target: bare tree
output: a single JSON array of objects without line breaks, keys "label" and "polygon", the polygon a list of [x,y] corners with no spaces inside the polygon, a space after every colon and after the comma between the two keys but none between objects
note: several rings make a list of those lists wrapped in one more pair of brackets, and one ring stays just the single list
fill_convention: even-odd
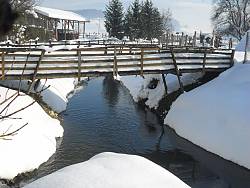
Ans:
[{"label": "bare tree", "polygon": [[218,33],[222,35],[230,35],[238,39],[239,40],[241,40],[246,31],[250,30],[250,0],[214,0],[214,4],[212,20],[214,25],[214,30]]},{"label": "bare tree", "polygon": [[163,10],[162,14],[163,28],[165,32],[169,33],[173,31],[172,15],[172,13],[170,9],[166,9],[168,10]]}]

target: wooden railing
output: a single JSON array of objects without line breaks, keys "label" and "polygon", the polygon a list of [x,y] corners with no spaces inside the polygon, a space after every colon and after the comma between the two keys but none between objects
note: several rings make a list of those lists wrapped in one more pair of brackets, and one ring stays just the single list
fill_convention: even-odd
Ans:
[{"label": "wooden railing", "polygon": [[25,80],[46,79],[75,77],[79,79],[82,77],[93,77],[111,75],[139,75],[143,76],[145,74],[163,74],[172,73],[178,76],[182,73],[195,72],[218,71],[222,71],[233,66],[234,50],[229,50],[206,48],[193,48],[182,47],[176,48],[172,47],[163,49],[153,45],[151,47],[146,45],[114,45],[95,47],[77,47],[69,50],[61,49],[57,51],[53,51],[49,52],[41,49],[31,47],[27,48],[26,47],[4,48],[0,48],[1,52],[1,80],[17,80],[21,79]]}]

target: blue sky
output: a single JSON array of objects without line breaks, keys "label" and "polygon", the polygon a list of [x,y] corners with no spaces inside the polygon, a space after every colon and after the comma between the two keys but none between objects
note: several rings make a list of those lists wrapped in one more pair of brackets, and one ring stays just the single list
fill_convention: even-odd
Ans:
[{"label": "blue sky", "polygon": [[[211,14],[212,4],[212,0],[152,0],[155,5],[161,10],[170,8],[173,14],[173,16],[180,24],[182,28],[180,29],[189,32],[197,31],[201,30],[205,32],[211,32],[212,28],[210,20]],[[41,6],[43,6],[67,10],[92,9],[100,9],[104,10],[105,6],[108,2],[108,0],[41,0]],[[132,0],[123,0],[125,7],[127,7]]]}]

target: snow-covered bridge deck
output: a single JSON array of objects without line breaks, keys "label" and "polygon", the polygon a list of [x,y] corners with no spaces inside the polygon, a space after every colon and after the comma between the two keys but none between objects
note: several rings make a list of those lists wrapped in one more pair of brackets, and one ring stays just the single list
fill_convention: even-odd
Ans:
[{"label": "snow-covered bridge deck", "polygon": [[29,48],[25,47],[11,47],[7,48],[1,47],[0,50],[2,52],[1,59],[1,80],[26,80],[62,78],[77,77],[75,78],[86,77],[93,77],[111,75],[133,75],[156,74],[163,74],[172,73],[177,74],[190,72],[213,71],[222,71],[233,66],[234,51],[208,48],[189,48],[183,47],[160,48],[155,45],[120,45],[103,45],[91,47],[67,46],[63,47],[49,48],[33,47]]}]

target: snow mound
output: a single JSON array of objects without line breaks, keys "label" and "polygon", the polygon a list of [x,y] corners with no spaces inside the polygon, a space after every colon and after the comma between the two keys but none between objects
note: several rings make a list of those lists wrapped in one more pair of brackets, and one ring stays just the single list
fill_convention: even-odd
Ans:
[{"label": "snow mound", "polygon": [[250,90],[250,64],[237,64],[232,68],[223,73],[217,78],[206,84],[198,88],[180,96],[172,106],[165,120],[165,123],[174,129],[176,133],[201,147],[226,159],[234,162],[249,169],[250,169],[250,148],[248,147],[250,135],[250,118],[249,114],[250,102],[249,98]]},{"label": "snow mound", "polygon": [[62,169],[54,173],[44,177],[24,187],[27,188],[45,188],[66,188],[70,187],[75,188],[141,188],[151,188],[155,187],[160,188],[190,188],[188,186],[175,176],[166,170],[150,161],[142,157],[130,155],[123,154],[107,153],[104,153],[97,155],[85,162],[73,165]]},{"label": "snow mound", "polygon": [[[54,111],[58,113],[62,113],[61,112],[66,110],[67,105],[68,101],[68,97],[69,93],[73,92],[75,87],[75,83],[74,85],[75,80],[72,78],[63,78],[61,79],[48,79],[46,82],[45,80],[41,80],[41,82],[37,88],[36,91],[32,90],[31,89],[31,93],[35,93],[44,90],[41,94],[42,100],[45,103]],[[12,88],[13,89],[18,89],[19,87],[19,81],[11,81],[7,80],[9,81],[0,81],[1,85]],[[29,89],[29,85],[28,81],[22,81],[20,86],[21,86],[22,91],[26,91]],[[48,88],[45,90],[43,89]]]},{"label": "snow mound", "polygon": [[[21,127],[28,122],[28,125],[19,131],[16,135],[5,137],[5,139],[0,139],[0,148],[1,152],[0,159],[0,178],[5,179],[12,179],[20,173],[31,171],[39,167],[43,163],[47,161],[56,151],[56,137],[63,137],[63,129],[61,126],[59,121],[48,116],[40,106],[39,104],[35,103],[33,105],[24,110],[17,113],[10,119],[1,120],[0,135],[4,133],[10,133],[16,130]],[[8,114],[27,106],[33,102],[33,99],[28,96],[24,95],[19,97],[9,106],[8,111],[4,111],[1,115]],[[3,102],[5,98],[9,97],[16,93],[16,91],[0,87],[1,102]],[[3,110],[7,103],[0,105],[0,111]]]},{"label": "snow mound", "polygon": [[[148,99],[145,103],[148,107],[152,109],[152,108],[157,109],[159,105],[160,100],[164,97],[165,93],[165,89],[162,77],[161,75],[146,75],[144,80],[142,77],[138,76],[124,76],[120,78],[121,81],[124,85],[130,92],[135,102],[137,102],[141,100]],[[166,80],[168,88],[168,93],[171,93],[178,90],[180,87],[176,75],[169,74],[166,76]],[[191,74],[184,74],[181,78],[182,82],[184,85],[188,85],[193,83],[203,76],[203,74],[199,73],[195,73]],[[152,80],[157,80],[159,81],[155,88],[151,90],[148,86]]]}]

